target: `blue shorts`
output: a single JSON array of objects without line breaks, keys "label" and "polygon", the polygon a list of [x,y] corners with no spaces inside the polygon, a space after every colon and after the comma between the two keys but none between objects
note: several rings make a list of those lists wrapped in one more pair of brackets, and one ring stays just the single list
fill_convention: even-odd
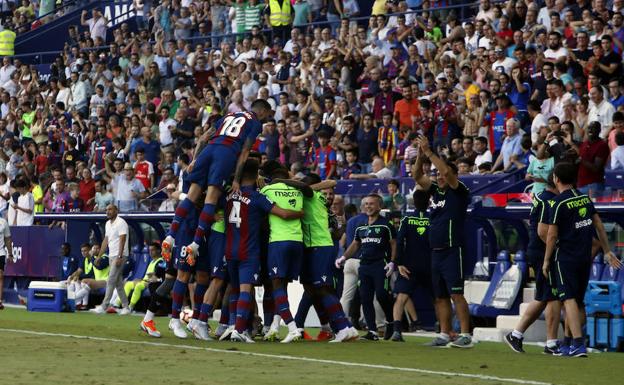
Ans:
[{"label": "blue shorts", "polygon": [[225,248],[225,234],[215,231],[211,231],[208,241],[209,253],[209,270],[212,278],[218,278],[224,281],[227,277],[227,270],[225,256],[224,252]]},{"label": "blue shorts", "polygon": [[230,285],[237,288],[240,284],[248,284],[255,285],[259,279],[260,273],[260,260],[257,258],[249,258],[249,259],[242,261],[231,259],[227,261],[227,270],[230,281]]},{"label": "blue shorts", "polygon": [[453,247],[444,249],[431,251],[432,259],[432,270],[431,274],[432,278],[433,291],[435,298],[450,298],[450,294],[464,294],[464,288],[463,266],[462,255],[462,251],[460,247]]},{"label": "blue shorts", "polygon": [[569,299],[575,299],[581,306],[584,302],[584,296],[588,285],[591,267],[590,263],[583,261],[578,262],[562,261],[555,259],[552,271],[556,284],[558,299],[562,301]]},{"label": "blue shorts", "polygon": [[268,273],[270,279],[281,278],[291,280],[297,280],[300,274],[303,256],[303,243],[295,241],[278,241],[269,243],[268,248],[268,257],[267,261]]},{"label": "blue shorts", "polygon": [[[180,271],[187,272],[195,272],[195,266],[190,266],[186,261],[185,255],[181,255],[185,249],[185,246],[174,246],[174,250],[173,255],[175,255],[175,268]],[[200,250],[200,255],[202,254],[202,250]]]},{"label": "blue shorts", "polygon": [[194,267],[195,271],[210,272],[211,265],[210,264],[210,249],[207,247],[200,247],[199,254],[196,259]]},{"label": "blue shorts", "polygon": [[231,149],[225,146],[219,145],[209,145],[202,151],[201,151],[195,162],[193,169],[186,179],[188,182],[198,184],[203,190],[208,186],[216,186],[223,189],[225,182],[229,179],[235,170],[237,159],[236,153]]},{"label": "blue shorts", "polygon": [[336,249],[332,246],[325,246],[323,247],[313,247],[304,249],[303,260],[301,272],[301,283],[312,284],[315,286],[334,286],[334,264],[336,257]]}]

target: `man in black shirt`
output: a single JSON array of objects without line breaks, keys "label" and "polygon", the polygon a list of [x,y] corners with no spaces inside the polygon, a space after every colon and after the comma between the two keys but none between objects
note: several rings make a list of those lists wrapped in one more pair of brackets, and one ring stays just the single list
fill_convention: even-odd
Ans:
[{"label": "man in black shirt", "polygon": [[336,266],[340,266],[349,258],[356,255],[357,251],[361,251],[358,273],[360,281],[360,295],[365,319],[369,331],[362,339],[377,341],[378,339],[373,301],[376,297],[385,314],[387,322],[384,336],[386,340],[390,339],[393,325],[392,302],[388,293],[385,288],[386,278],[392,274],[396,257],[396,231],[390,222],[380,215],[382,204],[382,198],[376,194],[369,194],[364,201],[364,211],[368,217],[367,224],[358,227],[355,231],[355,236],[353,241],[342,256],[336,260]]},{"label": "man in black shirt", "polygon": [[[440,159],[429,147],[429,142],[425,136],[419,136],[418,141],[420,151],[416,161],[412,168],[412,174],[417,184],[431,195],[430,208],[430,243],[432,259],[432,279],[436,311],[440,325],[440,333],[429,346],[447,346],[462,348],[469,348],[473,346],[470,331],[470,318],[468,305],[464,296],[464,285],[462,251],[464,240],[464,230],[466,210],[470,201],[470,193],[468,189],[458,178],[457,166]],[[451,329],[452,311],[451,298],[455,305],[456,313],[461,325],[461,335],[451,343],[449,335]],[[429,158],[438,171],[437,181],[433,182],[422,170],[422,165],[425,157]]]},{"label": "man in black shirt", "polygon": [[589,46],[589,34],[585,31],[578,31],[576,38],[577,44],[575,49],[569,51],[568,64],[572,70],[572,78],[584,77],[584,69],[587,65],[588,60],[593,56],[593,50]]},{"label": "man in black shirt", "polygon": [[[620,268],[622,264],[611,250],[603,224],[592,203],[588,196],[580,193],[574,187],[577,172],[576,166],[571,163],[558,163],[554,169],[554,182],[560,194],[555,198],[551,211],[550,224],[548,230],[542,270],[544,277],[548,278],[552,275],[556,283],[558,298],[562,301],[566,311],[566,322],[573,337],[563,343],[556,355],[566,355],[574,357],[587,357],[586,347],[585,349],[582,327],[585,315],[583,301],[588,282],[591,263],[593,237],[596,232],[606,260],[613,268]],[[555,310],[554,314],[558,315],[560,310]],[[553,270],[551,275],[551,260]],[[557,324],[560,320],[555,319]]]},{"label": "man in black shirt", "polygon": [[590,63],[598,72],[601,84],[606,85],[612,78],[617,77],[622,73],[621,57],[612,51],[613,40],[610,35],[603,35],[600,42],[603,53],[604,54],[597,59],[595,56],[590,59]]}]

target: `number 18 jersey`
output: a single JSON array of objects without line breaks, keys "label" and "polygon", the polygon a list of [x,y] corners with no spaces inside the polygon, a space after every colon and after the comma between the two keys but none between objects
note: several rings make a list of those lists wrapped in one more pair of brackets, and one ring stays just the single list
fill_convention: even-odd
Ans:
[{"label": "number 18 jersey", "polygon": [[210,139],[209,144],[217,144],[229,147],[234,150],[236,154],[240,153],[244,143],[248,138],[253,142],[262,131],[262,125],[253,112],[238,112],[228,114],[219,120],[216,124],[217,130],[213,137]]}]

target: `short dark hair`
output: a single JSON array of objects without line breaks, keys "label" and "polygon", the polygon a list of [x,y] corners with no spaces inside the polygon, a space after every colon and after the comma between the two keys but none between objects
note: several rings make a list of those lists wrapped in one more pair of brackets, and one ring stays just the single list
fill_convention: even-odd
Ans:
[{"label": "short dark hair", "polygon": [[258,173],[259,163],[257,159],[253,158],[248,158],[243,167],[242,174],[242,178],[249,179],[254,179],[257,177]]},{"label": "short dark hair", "polygon": [[577,169],[575,165],[571,163],[567,162],[561,162],[556,165],[553,172],[554,174],[559,180],[563,184],[573,185],[576,183]]},{"label": "short dark hair", "polygon": [[161,244],[158,242],[154,242],[150,243],[150,246],[157,248],[159,250],[161,250]]},{"label": "short dark hair", "polygon": [[90,250],[91,246],[89,243],[85,242],[86,243],[82,243],[80,246],[81,249],[87,247],[85,248],[89,248]]},{"label": "short dark hair", "polygon": [[400,185],[399,181],[395,179],[391,179],[388,183],[388,185],[392,184],[396,186],[396,187],[400,187]]},{"label": "short dark hair", "polygon": [[381,207],[382,204],[383,206],[383,199],[380,195],[375,193],[373,193],[366,195],[367,199],[369,197],[377,199]]},{"label": "short dark hair", "polygon": [[251,108],[251,110],[263,109],[268,111],[272,110],[271,105],[266,100],[262,99],[257,99],[252,103]]},{"label": "short dark hair", "polygon": [[414,191],[413,196],[413,200],[415,208],[420,211],[425,211],[429,205],[429,200],[430,196],[427,190],[418,190],[418,189]]}]

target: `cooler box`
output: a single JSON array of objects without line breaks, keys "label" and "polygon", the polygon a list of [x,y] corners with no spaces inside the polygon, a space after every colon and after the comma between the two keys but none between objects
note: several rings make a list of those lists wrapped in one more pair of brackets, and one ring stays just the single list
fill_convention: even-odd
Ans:
[{"label": "cooler box", "polygon": [[54,312],[71,311],[68,306],[66,284],[59,282],[35,281],[30,283],[28,290],[28,295],[27,310],[35,312]]},{"label": "cooler box", "polygon": [[621,349],[620,341],[624,341],[624,321],[621,316],[614,316],[607,313],[597,313],[587,317],[587,333],[589,337],[589,346],[596,348],[605,348],[609,350]]},{"label": "cooler box", "polygon": [[596,313],[608,313],[615,316],[622,316],[622,307],[621,286],[619,282],[605,281],[589,281],[588,287],[585,294],[584,300],[586,307],[586,313],[589,315]]}]

